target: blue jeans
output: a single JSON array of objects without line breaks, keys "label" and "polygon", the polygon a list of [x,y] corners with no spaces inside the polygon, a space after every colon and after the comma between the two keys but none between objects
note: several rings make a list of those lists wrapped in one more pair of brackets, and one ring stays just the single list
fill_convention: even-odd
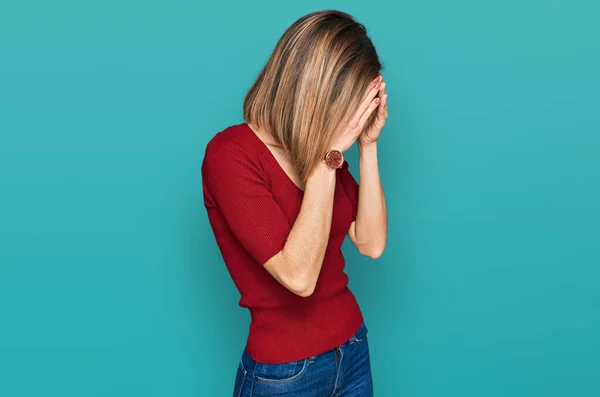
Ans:
[{"label": "blue jeans", "polygon": [[343,344],[335,348],[312,357],[290,362],[278,364],[268,364],[260,363],[252,359],[245,349],[238,365],[233,394],[234,397],[282,396],[297,397],[373,397],[373,387],[366,325],[363,323],[357,332]]}]

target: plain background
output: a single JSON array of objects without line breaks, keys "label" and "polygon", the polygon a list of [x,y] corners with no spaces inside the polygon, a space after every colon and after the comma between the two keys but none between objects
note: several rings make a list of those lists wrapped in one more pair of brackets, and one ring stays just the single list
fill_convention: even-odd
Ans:
[{"label": "plain background", "polygon": [[[203,205],[199,169],[208,139],[227,126],[241,122],[242,99],[282,33],[298,17],[318,9],[335,8],[348,12],[365,24],[380,54],[389,91],[389,118],[380,140],[380,166],[389,208],[389,247],[378,261],[359,256],[348,239],[344,246],[351,289],[355,292],[368,323],[376,395],[380,397],[494,396],[600,396],[600,246],[600,29],[597,3],[590,0],[430,1],[318,1],[284,2],[111,1],[3,1],[0,10],[0,396],[229,396],[248,330],[249,314],[237,306],[239,296],[220,257]],[[347,156],[352,170],[357,176],[357,153],[354,147]]]}]

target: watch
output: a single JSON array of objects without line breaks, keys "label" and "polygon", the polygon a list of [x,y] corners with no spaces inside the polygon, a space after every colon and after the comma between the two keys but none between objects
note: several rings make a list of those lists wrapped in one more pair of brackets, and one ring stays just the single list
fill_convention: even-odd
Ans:
[{"label": "watch", "polygon": [[333,150],[328,150],[325,154],[323,160],[329,169],[337,169],[341,167],[343,165],[344,159],[342,152],[338,150],[332,149]]}]

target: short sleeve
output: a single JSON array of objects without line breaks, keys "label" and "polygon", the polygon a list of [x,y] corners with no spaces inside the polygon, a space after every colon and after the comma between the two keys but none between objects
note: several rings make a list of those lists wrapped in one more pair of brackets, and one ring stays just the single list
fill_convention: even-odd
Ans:
[{"label": "short sleeve", "polygon": [[258,159],[258,153],[245,145],[235,137],[225,135],[208,143],[202,165],[203,187],[210,196],[214,204],[219,210],[232,233],[250,255],[261,265],[283,249],[288,238],[291,227],[285,215],[273,198]]},{"label": "short sleeve", "polygon": [[353,215],[352,220],[355,221],[356,219],[358,208],[359,187],[358,183],[351,173],[349,169],[349,165],[347,161],[345,161],[340,169],[340,176],[345,190],[350,199],[352,205]]}]

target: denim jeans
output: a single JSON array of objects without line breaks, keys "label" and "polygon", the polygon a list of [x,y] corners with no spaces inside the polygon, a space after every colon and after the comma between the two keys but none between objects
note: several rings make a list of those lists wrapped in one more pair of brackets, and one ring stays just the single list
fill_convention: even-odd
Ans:
[{"label": "denim jeans", "polygon": [[234,397],[282,396],[297,397],[373,397],[373,387],[366,325],[363,323],[357,332],[342,345],[312,357],[280,364],[270,364],[260,363],[252,359],[245,349],[238,365],[233,394]]}]

